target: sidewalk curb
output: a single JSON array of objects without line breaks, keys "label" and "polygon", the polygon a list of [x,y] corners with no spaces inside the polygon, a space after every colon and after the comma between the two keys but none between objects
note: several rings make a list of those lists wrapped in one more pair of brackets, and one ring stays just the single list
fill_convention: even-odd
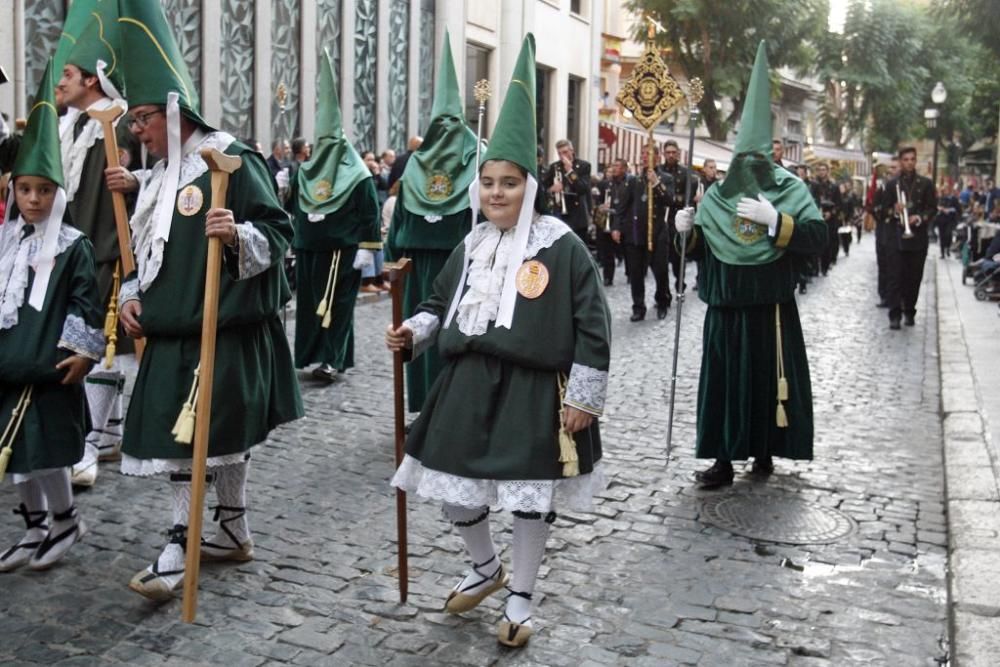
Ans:
[{"label": "sidewalk curb", "polygon": [[949,537],[949,610],[952,665],[956,667],[992,667],[1000,653],[1000,495],[998,491],[996,462],[992,460],[987,426],[981,393],[978,388],[950,270],[937,270],[935,277],[938,315],[938,346],[941,388],[941,408]]}]

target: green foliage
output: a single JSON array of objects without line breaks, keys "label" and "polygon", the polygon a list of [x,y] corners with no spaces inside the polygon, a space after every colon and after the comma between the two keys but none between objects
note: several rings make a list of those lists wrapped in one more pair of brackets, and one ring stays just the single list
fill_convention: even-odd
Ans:
[{"label": "green foliage", "polygon": [[994,58],[1000,57],[1000,33],[997,28],[1000,24],[1000,3],[995,0],[934,0],[933,7],[933,15],[939,19],[948,19],[958,24],[962,30],[960,34],[963,39],[971,38],[977,41],[992,54]]},{"label": "green foliage", "polygon": [[[626,7],[631,11],[650,14],[663,24],[665,30],[657,35],[658,43],[670,48],[688,76],[701,77],[706,93],[698,108],[712,138],[722,141],[740,115],[756,49],[760,39],[766,39],[769,62],[773,70],[786,65],[804,72],[814,60],[815,51],[813,46],[826,29],[828,9],[827,0],[686,0],[627,0]],[[715,107],[715,101],[723,98],[733,99],[735,109],[727,115]],[[638,25],[635,38],[645,41],[645,28]]]}]

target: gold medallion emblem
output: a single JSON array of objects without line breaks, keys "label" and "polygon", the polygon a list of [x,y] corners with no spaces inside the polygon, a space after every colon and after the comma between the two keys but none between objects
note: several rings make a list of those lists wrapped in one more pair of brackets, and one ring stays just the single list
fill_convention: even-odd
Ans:
[{"label": "gold medallion emblem", "polygon": [[530,260],[522,264],[518,270],[516,276],[516,287],[519,294],[528,299],[534,299],[538,297],[543,293],[547,286],[549,281],[549,276],[547,268],[540,262],[536,260]]},{"label": "gold medallion emblem", "polygon": [[733,223],[733,228],[738,239],[745,245],[749,245],[761,239],[765,234],[766,226],[758,224],[746,219],[735,216]]},{"label": "gold medallion emblem", "polygon": [[332,185],[329,181],[321,180],[313,187],[313,195],[316,200],[320,201],[324,201],[328,199],[332,196]]},{"label": "gold medallion emblem", "polygon": [[204,200],[202,191],[196,185],[188,185],[182,189],[178,195],[177,202],[177,209],[180,214],[190,217],[196,214],[201,210]]},{"label": "gold medallion emblem", "polygon": [[444,200],[452,194],[453,190],[453,184],[450,178],[444,172],[434,172],[428,181],[425,193],[429,200],[437,201]]}]

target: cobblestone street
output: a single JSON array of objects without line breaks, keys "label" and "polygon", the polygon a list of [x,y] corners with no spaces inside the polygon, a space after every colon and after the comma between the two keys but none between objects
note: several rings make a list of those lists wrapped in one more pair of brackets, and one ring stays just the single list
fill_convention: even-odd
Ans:
[{"label": "cobblestone street", "polygon": [[[777,473],[765,482],[752,480],[738,464],[736,484],[717,493],[695,490],[692,472],[711,463],[694,459],[695,407],[704,305],[690,292],[684,307],[674,445],[669,465],[663,465],[675,310],[663,321],[629,322],[630,302],[622,268],[608,293],[614,315],[614,341],[608,407],[601,425],[610,482],[592,515],[561,514],[555,525],[535,595],[535,636],[523,651],[504,649],[494,639],[503,596],[497,596],[461,618],[442,613],[446,593],[467,566],[460,541],[433,504],[409,498],[410,601],[401,607],[396,589],[394,495],[387,482],[393,470],[391,360],[381,339],[391,311],[387,299],[357,306],[356,368],[327,387],[300,373],[307,418],[277,430],[266,444],[255,449],[250,472],[250,519],[257,559],[244,565],[203,565],[198,623],[181,624],[179,599],[158,606],[127,590],[127,580],[160,552],[170,517],[166,481],[122,477],[114,464],[103,464],[96,487],[77,498],[90,532],[62,563],[47,573],[17,572],[0,576],[0,665],[376,665],[661,666],[666,665],[931,666],[947,660],[947,532],[944,501],[934,260],[927,262],[916,327],[890,332],[885,311],[875,308],[874,238],[869,235],[823,279],[815,280],[798,302],[810,358],[815,410],[816,460],[809,462],[776,461]],[[707,508],[722,498],[779,499],[817,517],[842,516],[844,536],[798,545],[742,537],[707,522]],[[8,509],[17,505],[10,483],[0,486],[0,549],[16,542],[22,529]],[[509,563],[510,516],[496,515],[494,525]],[[775,514],[773,529],[797,520],[794,511]]]}]

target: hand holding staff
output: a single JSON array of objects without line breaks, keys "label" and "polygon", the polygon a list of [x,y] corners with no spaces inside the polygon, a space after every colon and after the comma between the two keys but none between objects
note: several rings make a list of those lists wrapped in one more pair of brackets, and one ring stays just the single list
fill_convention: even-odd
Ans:
[{"label": "hand holding staff", "polygon": [[[112,199],[123,273],[122,279],[132,273],[135,269],[135,262],[131,246],[131,241],[127,210],[123,193],[112,190]],[[91,109],[87,111],[88,115],[98,121],[102,126],[107,167],[112,168],[120,167],[119,153],[114,123],[126,110],[115,104],[104,110]],[[141,360],[144,347],[144,339],[135,339],[136,357]]]},{"label": "hand holding staff", "polygon": [[[187,539],[182,620],[192,624],[196,615],[203,511],[212,401],[222,254],[222,241],[216,236],[209,236],[208,242],[207,264],[205,281],[203,325],[202,329],[198,396],[197,400],[194,445],[192,456],[192,482],[189,525]],[[221,209],[225,207],[229,176],[242,166],[242,158],[227,155],[214,149],[204,149],[200,154],[211,170],[212,209]]]},{"label": "hand holding staff", "polygon": [[[403,350],[395,350],[393,356],[395,443],[395,459],[397,468],[402,464],[405,438],[403,375]],[[396,492],[398,557],[397,567],[399,579],[400,602],[405,604],[408,594],[408,558],[406,508],[406,493],[397,487]],[[409,258],[402,258],[397,262],[387,265],[389,272],[390,289],[392,298],[392,327],[395,332],[402,326],[403,289],[406,275],[412,268]]]}]

